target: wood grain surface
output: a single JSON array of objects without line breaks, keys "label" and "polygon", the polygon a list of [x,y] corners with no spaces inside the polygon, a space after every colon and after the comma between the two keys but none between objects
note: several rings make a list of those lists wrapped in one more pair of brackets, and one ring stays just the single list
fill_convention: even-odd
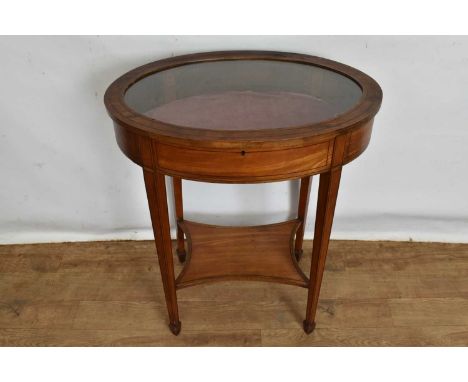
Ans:
[{"label": "wood grain surface", "polygon": [[[317,328],[308,336],[301,329],[307,290],[292,286],[258,282],[234,281],[203,285],[180,290],[178,294],[180,315],[184,322],[184,329],[176,338],[167,329],[167,314],[163,289],[153,242],[127,241],[0,246],[0,346],[276,346],[468,346],[468,245],[455,244],[387,242],[331,241],[317,311]],[[310,268],[311,242],[305,241],[301,268],[306,271]],[[175,260],[176,274],[183,267]]]},{"label": "wood grain surface", "polygon": [[245,280],[268,281],[300,286],[306,288],[310,285],[307,276],[299,269],[294,252],[294,237],[300,223],[299,219],[285,222],[259,226],[231,227],[202,224],[189,221],[179,222],[186,235],[188,244],[188,257],[186,265],[176,280],[176,287],[181,288],[206,282],[234,280]]}]

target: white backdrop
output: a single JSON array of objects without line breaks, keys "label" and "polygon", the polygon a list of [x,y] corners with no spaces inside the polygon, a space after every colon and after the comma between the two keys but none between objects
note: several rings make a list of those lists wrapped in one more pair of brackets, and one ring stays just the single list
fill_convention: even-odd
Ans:
[{"label": "white backdrop", "polygon": [[[106,88],[115,78],[136,66],[168,56],[202,51],[236,49],[258,49],[290,51],[317,55],[343,62],[366,72],[379,82],[384,92],[383,105],[375,121],[371,143],[366,152],[344,168],[332,236],[343,239],[384,239],[468,242],[468,37],[334,37],[320,36],[188,37],[116,37],[0,37],[0,243],[119,239],[149,239],[152,234],[141,169],[121,154],[116,144],[111,121],[105,111],[102,98]],[[253,224],[277,221],[294,216],[297,202],[298,184],[294,182],[253,185],[219,185],[184,181],[185,218],[220,224]],[[312,237],[316,193],[318,181],[317,176],[313,183],[306,237]]]}]

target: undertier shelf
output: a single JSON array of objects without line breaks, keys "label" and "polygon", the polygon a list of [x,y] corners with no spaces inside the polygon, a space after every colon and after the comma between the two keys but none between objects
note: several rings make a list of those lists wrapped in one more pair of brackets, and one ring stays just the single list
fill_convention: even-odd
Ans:
[{"label": "undertier shelf", "polygon": [[180,228],[184,231],[187,242],[187,259],[184,267],[176,280],[177,289],[207,282],[230,280],[252,280],[267,281],[308,287],[309,281],[297,264],[293,251],[295,234],[300,224],[300,220],[292,220],[280,223],[260,226],[237,227],[217,226],[185,221],[179,222]]}]

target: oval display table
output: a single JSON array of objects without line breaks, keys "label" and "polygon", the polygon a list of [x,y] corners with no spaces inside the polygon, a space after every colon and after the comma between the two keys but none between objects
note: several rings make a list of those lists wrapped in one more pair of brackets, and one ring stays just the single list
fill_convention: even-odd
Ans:
[{"label": "oval display table", "polygon": [[[315,328],[315,315],[326,257],[342,167],[362,153],[369,143],[373,121],[382,101],[382,90],[373,79],[358,70],[333,61],[301,54],[255,51],[230,51],[195,54],[169,58],[148,64],[128,72],[110,85],[105,95],[105,105],[114,123],[118,145],[129,158],[142,167],[143,171],[171,330],[176,336],[181,330],[177,301],[177,289],[220,280],[260,280],[294,285],[308,289],[308,300],[303,328],[307,334]],[[243,227],[214,226],[183,220],[182,179],[223,183],[253,183],[301,179],[297,219],[270,225]],[[311,180],[314,174],[320,174],[320,178],[310,276],[306,276],[299,267]],[[172,176],[177,220],[177,255],[185,267],[176,278],[174,271],[165,181],[165,175]]]}]

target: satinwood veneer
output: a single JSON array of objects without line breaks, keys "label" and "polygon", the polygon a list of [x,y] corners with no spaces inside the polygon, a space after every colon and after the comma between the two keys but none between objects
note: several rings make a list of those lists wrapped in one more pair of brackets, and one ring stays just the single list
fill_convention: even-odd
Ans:
[{"label": "satinwood veneer", "polygon": [[[307,334],[314,330],[317,305],[333,220],[342,167],[365,151],[370,140],[374,117],[380,108],[382,93],[378,83],[357,69],[326,59],[301,54],[258,51],[226,51],[194,54],[169,58],[150,63],[126,73],[109,86],[105,95],[105,105],[113,121],[118,145],[129,158],[142,167],[143,171],[168,313],[170,330],[177,335],[181,330],[176,289],[219,280],[260,280],[295,285],[308,289],[308,300],[303,328]],[[213,226],[184,220],[182,190],[182,179],[223,183],[254,183],[301,179],[297,219],[270,225],[242,227]],[[308,278],[299,268],[312,175],[320,174],[311,270]],[[177,224],[177,255],[185,268],[175,277],[169,223],[165,176],[172,176]]]}]

